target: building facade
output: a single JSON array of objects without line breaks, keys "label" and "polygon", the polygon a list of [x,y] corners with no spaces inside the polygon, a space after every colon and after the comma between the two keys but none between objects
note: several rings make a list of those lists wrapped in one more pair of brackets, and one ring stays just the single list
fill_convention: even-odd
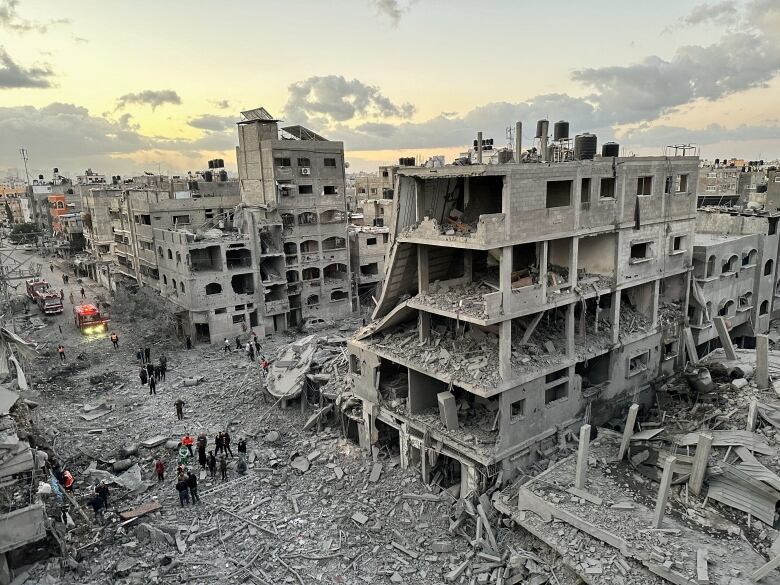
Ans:
[{"label": "building facade", "polygon": [[238,125],[239,142],[237,157],[241,196],[260,243],[273,254],[261,258],[261,274],[263,278],[265,331],[269,334],[302,324],[314,317],[335,320],[353,311],[353,283],[350,265],[343,143],[330,141],[301,126],[279,127],[278,121],[261,108],[243,113],[243,119]]},{"label": "building facade", "polygon": [[399,448],[402,465],[419,461],[426,482],[439,473],[442,487],[461,482],[461,495],[492,484],[502,470],[506,478],[575,431],[586,419],[597,425],[623,413],[631,402],[649,403],[654,382],[678,368],[682,357],[678,341],[687,303],[693,249],[698,161],[695,157],[598,158],[550,164],[533,163],[404,168],[399,170],[389,259],[383,289],[370,324],[356,334],[349,345],[357,395],[362,399],[362,416],[354,415],[351,423],[365,446],[384,439]]}]

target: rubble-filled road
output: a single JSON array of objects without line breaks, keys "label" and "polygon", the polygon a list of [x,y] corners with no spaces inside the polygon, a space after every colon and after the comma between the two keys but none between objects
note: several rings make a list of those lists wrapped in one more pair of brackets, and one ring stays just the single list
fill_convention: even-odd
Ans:
[{"label": "rubble-filled road", "polygon": [[[474,523],[469,520],[450,530],[457,506],[447,491],[435,494],[419,481],[419,470],[401,470],[397,454],[381,449],[373,454],[382,469],[377,481],[375,460],[342,435],[337,417],[326,421],[322,429],[302,430],[308,415],[297,407],[281,410],[264,390],[259,365],[250,361],[244,351],[224,352],[221,345],[197,345],[188,352],[180,340],[160,334],[159,323],[115,318],[106,334],[84,338],[73,325],[68,293],[81,287],[71,278],[63,316],[44,319],[32,308],[33,319],[19,317],[16,330],[39,344],[39,359],[28,368],[33,387],[23,397],[38,404],[31,412],[34,429],[28,429],[76,478],[75,498],[83,512],[69,510],[76,526],[65,534],[66,559],[39,563],[30,569],[27,583],[87,584],[118,583],[347,583],[376,582],[434,584],[448,579],[461,583],[495,582],[500,567],[511,567],[515,583],[575,583],[571,573],[556,562],[548,549],[514,528],[508,520],[494,517],[500,560],[473,549]],[[210,452],[217,431],[229,430],[234,455],[240,438],[247,439],[248,470],[239,476],[235,458],[229,460],[226,481],[214,479],[192,459],[188,463],[199,479],[200,503],[181,508],[176,487],[177,444],[183,435],[206,433]],[[138,347],[149,347],[154,363],[165,353],[168,371],[152,396],[139,379]],[[108,479],[111,492],[104,524],[95,520],[86,503],[99,480]],[[270,357],[293,340],[291,335],[263,341],[261,354]],[[157,457],[166,462],[166,479],[159,483],[153,468]],[[61,363],[55,350],[59,342],[66,346],[66,361]],[[178,420],[173,402],[184,400],[183,420]],[[114,330],[119,336],[119,348],[114,350],[108,336]],[[101,289],[86,287],[90,300]],[[54,281],[61,277],[55,266]]]}]

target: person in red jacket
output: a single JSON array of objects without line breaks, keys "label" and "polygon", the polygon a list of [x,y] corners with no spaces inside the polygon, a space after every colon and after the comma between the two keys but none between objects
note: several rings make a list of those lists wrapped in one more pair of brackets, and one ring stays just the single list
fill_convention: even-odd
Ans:
[{"label": "person in red jacket", "polygon": [[185,435],[182,440],[182,445],[186,446],[189,452],[189,456],[193,456],[193,450],[192,448],[194,444],[194,439],[189,434],[185,434]]},{"label": "person in red jacket", "polygon": [[72,491],[74,482],[74,478],[69,470],[65,469],[63,472],[63,485],[67,491]]},{"label": "person in red jacket", "polygon": [[165,469],[165,465],[162,460],[158,458],[155,463],[155,471],[158,478],[158,482],[163,482],[164,480]]}]

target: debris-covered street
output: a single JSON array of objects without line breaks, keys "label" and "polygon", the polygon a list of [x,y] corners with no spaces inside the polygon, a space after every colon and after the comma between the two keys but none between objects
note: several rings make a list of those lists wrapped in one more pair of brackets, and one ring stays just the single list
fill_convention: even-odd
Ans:
[{"label": "debris-covered street", "polygon": [[[144,297],[122,299],[126,303],[138,303],[130,310],[108,310],[112,320],[108,331],[84,337],[72,323],[69,292],[80,295],[80,283],[64,287],[66,312],[53,318],[32,313],[16,320],[17,330],[37,346],[37,356],[27,369],[30,387],[13,413],[21,435],[74,475],[73,494],[63,502],[73,525],[53,522],[59,543],[50,542],[62,555],[29,566],[26,583],[332,583],[384,582],[399,583],[486,582],[485,578],[514,575],[515,581],[574,583],[573,573],[559,565],[552,550],[512,528],[512,522],[489,509],[495,531],[495,551],[473,546],[475,523],[455,492],[421,484],[419,469],[400,469],[398,453],[382,448],[367,454],[343,433],[339,415],[312,417],[320,408],[318,392],[303,391],[306,403],[292,402],[285,408],[266,390],[259,359],[251,363],[240,339],[241,350],[232,339],[229,352],[221,345],[198,345],[187,351],[183,342],[166,334],[163,317],[149,318],[142,305]],[[184,465],[196,475],[199,503],[181,506],[175,485],[181,438],[206,434],[206,452],[214,450],[216,434],[228,431],[234,457],[227,456],[227,480],[199,465],[197,451]],[[357,322],[313,334],[320,342],[315,359],[343,363],[341,349]],[[138,351],[149,347],[151,362],[167,361],[165,379],[158,382],[155,395],[140,381]],[[260,355],[271,360],[297,338],[291,335],[262,341]],[[90,506],[99,482],[105,482],[110,492],[107,509],[99,518]],[[58,506],[57,495],[44,488],[41,496],[53,517]],[[246,471],[239,473],[237,445],[246,440]],[[154,465],[159,458],[165,465],[165,479],[159,482]],[[86,286],[85,295],[91,301],[100,289]],[[175,401],[183,400],[183,420],[178,420]],[[56,282],[62,275],[45,267],[46,276]],[[331,388],[339,385],[329,376],[319,376]],[[30,489],[50,479],[36,475]],[[65,360],[58,357],[58,345],[65,346]],[[109,335],[118,334],[118,348],[114,348]]]}]

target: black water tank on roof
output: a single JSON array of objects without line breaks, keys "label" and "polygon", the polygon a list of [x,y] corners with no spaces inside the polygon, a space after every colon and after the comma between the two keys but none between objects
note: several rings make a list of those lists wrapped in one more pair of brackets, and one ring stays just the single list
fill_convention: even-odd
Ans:
[{"label": "black water tank on roof", "polygon": [[221,170],[219,173],[219,181],[222,182],[226,182],[228,179],[228,174],[225,170]]},{"label": "black water tank on roof", "polygon": [[596,154],[597,148],[597,139],[596,135],[588,133],[583,133],[575,137],[574,154],[575,159],[580,160],[592,160]]},{"label": "black water tank on roof", "polygon": [[221,159],[216,159],[215,164],[215,168],[224,168],[224,160],[220,158]]},{"label": "black water tank on roof", "polygon": [[554,124],[554,140],[556,141],[569,138],[569,123],[565,121],[559,121]]},{"label": "black water tank on roof", "polygon": [[205,171],[204,176],[205,182],[213,182],[213,175],[212,171]]},{"label": "black water tank on roof", "polygon": [[602,145],[602,157],[619,157],[619,144],[615,142],[607,142]]},{"label": "black water tank on roof", "polygon": [[548,122],[547,120],[538,120],[536,126],[536,133],[535,137],[538,138],[542,137],[545,133],[544,125],[549,123]]},{"label": "black water tank on roof", "polygon": [[209,160],[208,163],[208,168],[213,170],[215,161],[213,160]]}]

